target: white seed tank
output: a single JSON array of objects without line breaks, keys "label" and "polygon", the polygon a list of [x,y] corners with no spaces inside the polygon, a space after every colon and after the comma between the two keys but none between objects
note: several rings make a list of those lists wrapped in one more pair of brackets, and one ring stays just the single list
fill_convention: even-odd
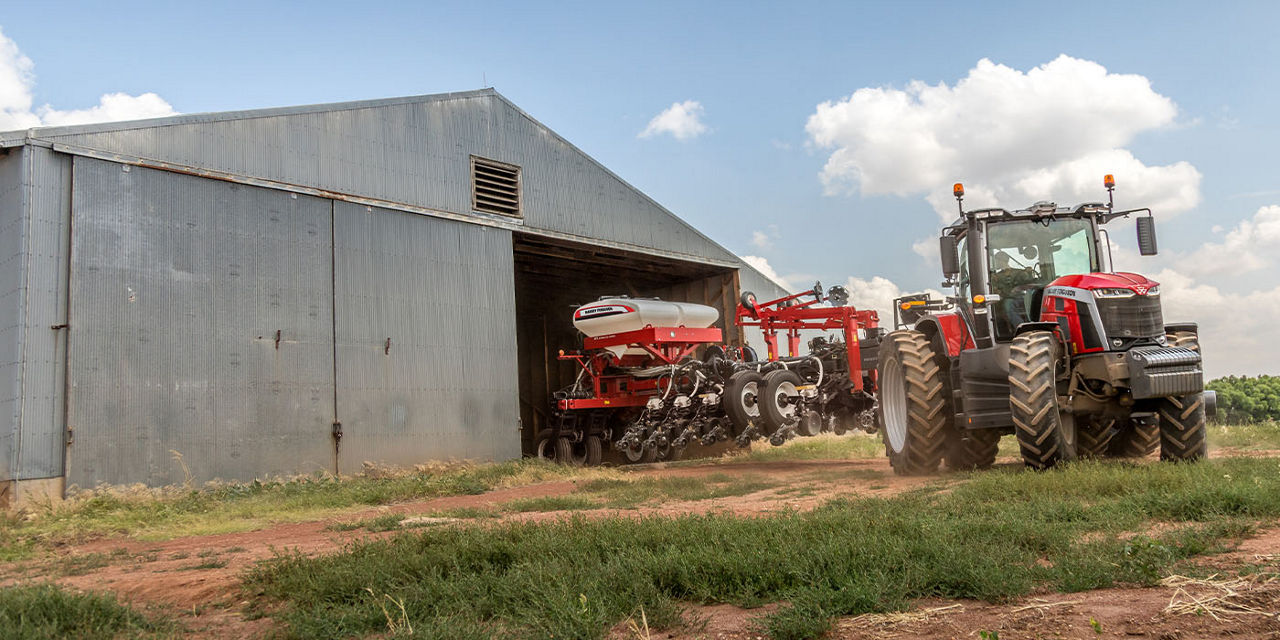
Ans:
[{"label": "white seed tank", "polygon": [[[719,319],[719,312],[713,307],[693,303],[671,302],[654,299],[623,298],[605,298],[578,308],[573,315],[574,327],[590,338],[642,329],[648,326],[666,327],[708,328]],[[645,354],[643,349],[626,350],[624,346],[609,349],[619,356],[625,353]]]}]

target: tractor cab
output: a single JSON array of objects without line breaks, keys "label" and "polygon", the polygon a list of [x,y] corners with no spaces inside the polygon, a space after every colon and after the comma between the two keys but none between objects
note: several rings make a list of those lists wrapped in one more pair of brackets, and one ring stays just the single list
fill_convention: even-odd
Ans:
[{"label": "tractor cab", "polygon": [[[1021,331],[1056,323],[1064,336],[1070,336],[1077,353],[1163,343],[1164,329],[1159,315],[1159,284],[1132,273],[1112,273],[1109,240],[1103,225],[1117,218],[1146,213],[1137,222],[1141,254],[1156,254],[1154,221],[1148,208],[1118,211],[1109,203],[1087,203],[1068,208],[1044,201],[1014,212],[998,208],[963,211],[963,185],[957,184],[953,190],[960,206],[960,218],[944,230],[940,240],[945,286],[954,286],[957,294],[951,301],[965,321],[975,345],[985,347],[1009,342]],[[1141,326],[1130,326],[1137,315],[1148,321]],[[1115,326],[1104,326],[1102,309],[1111,311],[1105,315]],[[1067,301],[1071,301],[1074,314],[1064,313]],[[1121,342],[1102,340],[1113,333]],[[1108,178],[1108,191],[1115,184]]]}]

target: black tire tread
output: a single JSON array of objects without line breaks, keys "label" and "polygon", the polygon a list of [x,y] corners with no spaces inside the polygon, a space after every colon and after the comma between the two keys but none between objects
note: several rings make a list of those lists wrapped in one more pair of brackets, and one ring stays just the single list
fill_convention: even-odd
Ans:
[{"label": "black tire tread", "polygon": [[1118,434],[1113,427],[1115,420],[1093,420],[1078,426],[1077,437],[1077,451],[1081,458],[1100,458],[1109,454],[1112,442]]},{"label": "black tire tread", "polygon": [[907,431],[903,451],[897,455],[890,449],[887,429],[882,431],[891,465],[898,475],[920,475],[936,471],[947,450],[953,419],[948,386],[939,358],[927,337],[919,331],[904,330],[891,333],[884,338],[881,347],[880,364],[893,357],[899,358],[903,369],[907,412]]},{"label": "black tire tread", "polygon": [[1025,465],[1034,469],[1047,469],[1075,456],[1063,438],[1057,404],[1055,373],[1056,363],[1056,340],[1051,332],[1033,331],[1016,336],[1010,346],[1009,380],[1010,384],[1010,408],[1017,438]]},{"label": "black tire tread", "polygon": [[[1202,392],[1183,396],[1164,398],[1158,405],[1161,461],[1192,461],[1207,457],[1207,431],[1204,399]],[[1179,331],[1167,335],[1167,344],[1201,352],[1197,333],[1188,331]]]},{"label": "black tire tread", "polygon": [[955,433],[947,455],[947,467],[953,470],[981,470],[990,468],[995,462],[1001,435],[999,431],[994,429],[976,429],[961,433]]}]

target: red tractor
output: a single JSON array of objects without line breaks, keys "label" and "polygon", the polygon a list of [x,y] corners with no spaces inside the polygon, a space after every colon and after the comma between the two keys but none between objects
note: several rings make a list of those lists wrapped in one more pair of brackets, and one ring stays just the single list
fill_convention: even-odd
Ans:
[{"label": "red tractor", "polygon": [[941,233],[940,250],[943,273],[956,294],[941,301],[922,295],[895,299],[895,330],[883,338],[878,363],[880,421],[887,453],[896,472],[906,474],[931,473],[944,459],[952,469],[983,469],[993,464],[1001,435],[1015,434],[1026,466],[1041,470],[1081,456],[1143,457],[1159,448],[1162,460],[1196,460],[1206,456],[1206,416],[1213,412],[1215,396],[1204,388],[1197,328],[1194,323],[1166,324],[1162,314],[1159,284],[1139,274],[1113,271],[1105,223],[1144,212],[1136,221],[1140,254],[1156,254],[1155,224],[1149,209],[1113,210],[1114,179],[1105,177],[1109,203],[1088,203],[1066,208],[1045,201],[1017,211],[994,208],[964,211],[962,184],[953,187],[961,216]]}]

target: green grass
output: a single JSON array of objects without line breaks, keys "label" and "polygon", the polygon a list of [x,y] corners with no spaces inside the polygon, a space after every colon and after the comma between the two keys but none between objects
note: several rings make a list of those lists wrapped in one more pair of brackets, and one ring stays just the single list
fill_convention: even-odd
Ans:
[{"label": "green grass", "polygon": [[460,465],[429,471],[381,476],[353,476],[339,479],[328,476],[302,477],[288,480],[224,485],[198,490],[173,489],[135,492],[104,490],[73,498],[59,508],[36,513],[32,519],[0,517],[0,561],[24,560],[50,542],[75,542],[112,535],[148,540],[161,540],[181,536],[208,535],[257,529],[274,523],[314,520],[369,506],[455,495],[478,494],[495,488],[575,476],[600,477],[604,471],[559,466],[536,460],[521,460],[494,464]]},{"label": "green grass", "polygon": [[584,483],[578,492],[601,499],[606,506],[614,508],[630,508],[642,505],[674,501],[694,501],[739,496],[775,487],[778,483],[756,475],[737,476],[726,473],[715,473],[700,477],[660,476],[652,475],[615,478],[603,478]]},{"label": "green grass", "polygon": [[560,496],[546,496],[515,499],[502,504],[503,511],[514,513],[560,511],[587,510],[602,508],[600,503],[588,496],[575,494]]},{"label": "green grass", "polygon": [[1245,450],[1273,450],[1280,449],[1280,422],[1268,421],[1247,424],[1225,425],[1210,423],[1208,427],[1208,435],[1211,447],[1227,447]]},{"label": "green grass", "polygon": [[609,627],[643,609],[652,627],[678,626],[682,602],[731,603],[748,608],[771,602],[789,602],[755,623],[777,638],[813,638],[829,629],[834,616],[900,610],[919,597],[972,598],[998,602],[1041,589],[1076,591],[1120,584],[1152,584],[1186,557],[1217,551],[1250,531],[1258,520],[1280,516],[1280,460],[1234,459],[1195,464],[1081,463],[1043,474],[1004,470],[976,474],[944,491],[919,491],[888,499],[836,500],[814,511],[747,518],[718,514],[669,518],[580,518],[533,524],[507,523],[441,528],[352,545],[339,554],[316,558],[285,554],[250,571],[246,588],[262,594],[293,637],[336,638],[377,634],[387,629],[386,597],[404,604],[404,616],[421,638],[501,637],[601,638]]},{"label": "green grass", "polygon": [[776,448],[763,441],[753,443],[750,451],[730,458],[729,463],[744,461],[754,462],[827,459],[838,460],[875,458],[884,456],[884,446],[879,435],[867,435],[860,431],[844,435],[824,434],[817,436],[796,438]]},{"label": "green grass", "polygon": [[50,584],[38,584],[0,588],[0,632],[6,640],[42,640],[52,638],[76,638],[84,640],[136,638],[181,637],[169,621],[151,619],[117,602],[114,597],[106,595],[73,593]]}]

